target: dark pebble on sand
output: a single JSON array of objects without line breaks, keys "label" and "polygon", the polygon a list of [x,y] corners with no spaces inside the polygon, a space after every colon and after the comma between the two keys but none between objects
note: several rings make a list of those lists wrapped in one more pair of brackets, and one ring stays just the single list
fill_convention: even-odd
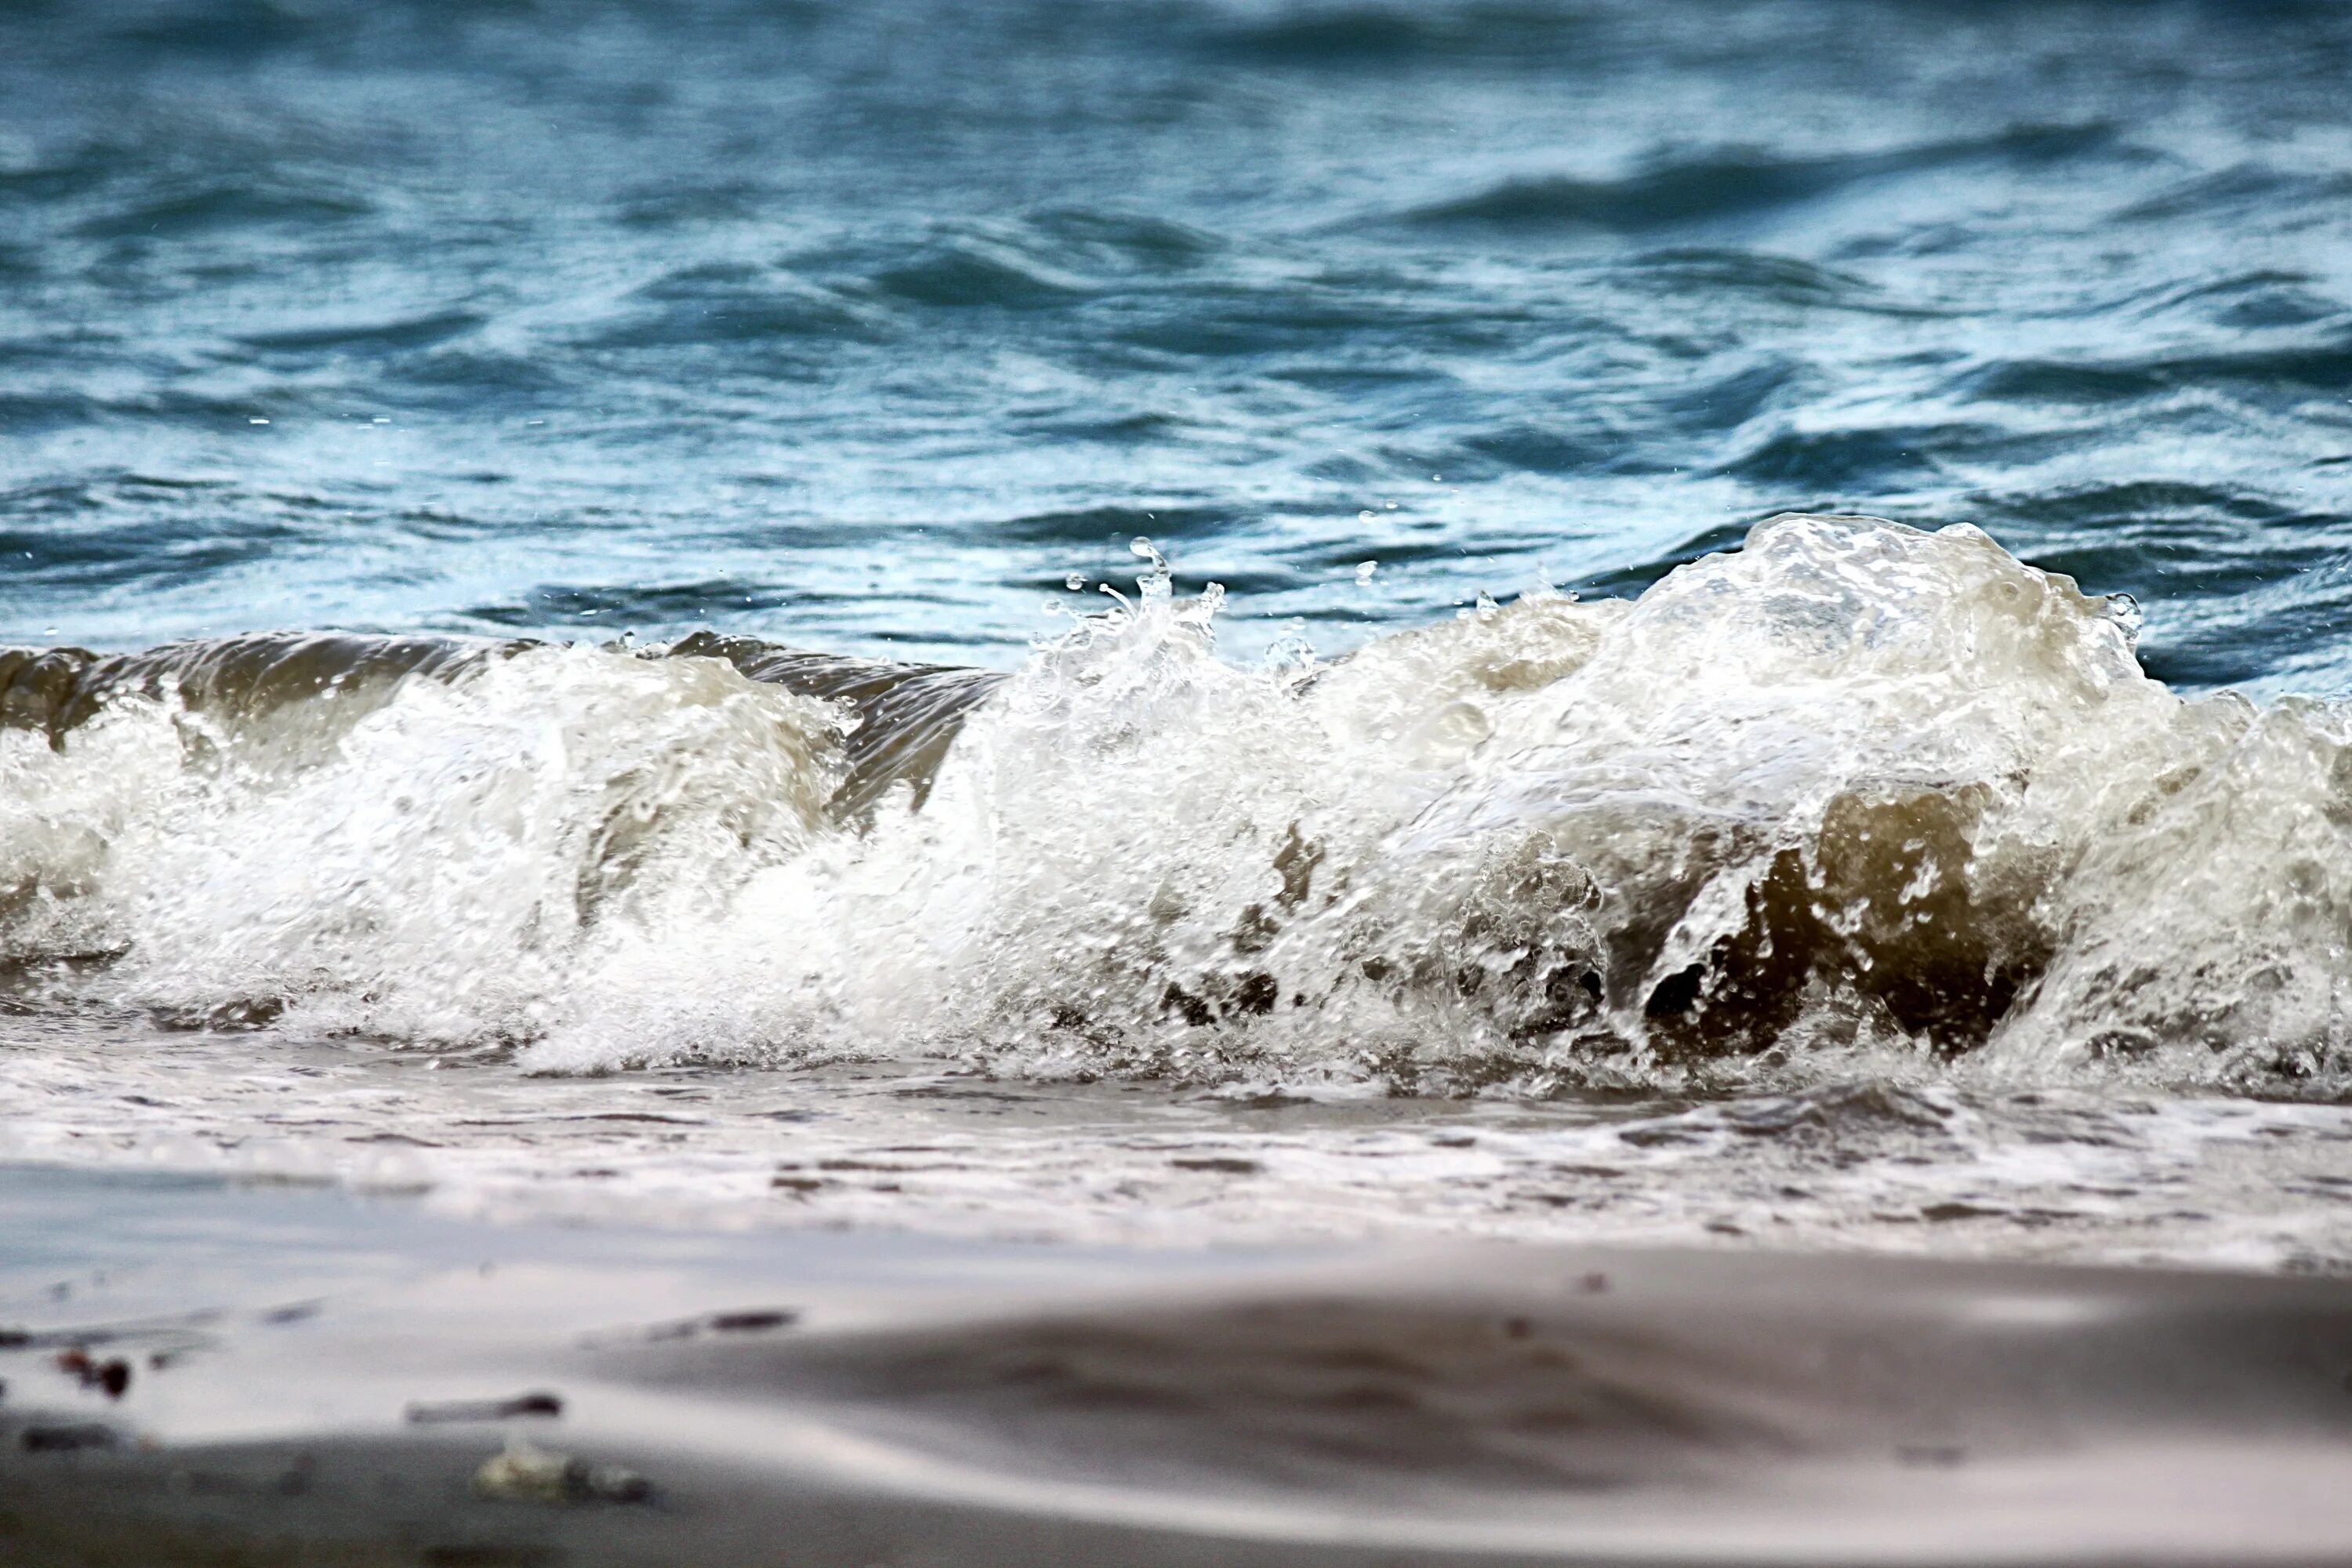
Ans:
[{"label": "dark pebble on sand", "polygon": [[799,1321],[801,1314],[798,1309],[780,1308],[721,1312],[654,1326],[647,1331],[647,1338],[656,1341],[687,1338],[700,1332],[757,1332],[790,1327]]},{"label": "dark pebble on sand", "polygon": [[100,1362],[93,1359],[84,1348],[75,1347],[60,1353],[56,1360],[59,1370],[75,1375],[83,1388],[100,1388],[110,1398],[121,1398],[131,1383],[132,1372],[128,1363],[118,1358]]},{"label": "dark pebble on sand", "polygon": [[499,1420],[524,1416],[561,1416],[564,1405],[559,1395],[536,1391],[502,1400],[426,1402],[410,1403],[404,1416],[410,1424],[438,1424]]},{"label": "dark pebble on sand", "polygon": [[797,1321],[799,1314],[796,1310],[774,1309],[714,1314],[706,1320],[707,1326],[716,1331],[760,1331],[789,1326]]},{"label": "dark pebble on sand", "polygon": [[41,1425],[28,1426],[21,1433],[20,1445],[26,1452],[64,1452],[112,1447],[118,1439],[112,1428],[94,1424]]}]

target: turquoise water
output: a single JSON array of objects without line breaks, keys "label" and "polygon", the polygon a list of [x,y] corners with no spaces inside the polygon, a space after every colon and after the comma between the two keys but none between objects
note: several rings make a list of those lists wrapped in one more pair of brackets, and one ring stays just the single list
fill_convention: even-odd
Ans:
[{"label": "turquoise water", "polygon": [[1229,658],[1302,637],[1326,654],[1536,582],[1623,595],[1775,510],[1843,509],[1985,527],[2023,559],[2144,602],[2150,672],[2182,686],[2335,690],[2349,674],[2352,427],[2352,11],[2324,5],[1488,3],[527,4],[18,3],[0,24],[0,641],[129,647],[189,635],[310,627],[669,637],[703,625],[840,651],[1014,664],[1073,573],[1101,579],[1144,533],[1173,557],[1179,591],[1225,583]]}]

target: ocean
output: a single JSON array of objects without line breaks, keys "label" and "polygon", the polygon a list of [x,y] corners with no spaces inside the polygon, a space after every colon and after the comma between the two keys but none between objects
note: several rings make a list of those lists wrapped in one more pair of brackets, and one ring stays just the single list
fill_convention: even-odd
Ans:
[{"label": "ocean", "polygon": [[[0,1152],[16,1189],[0,1282],[129,1267],[37,1232],[118,1227],[149,1194],[326,1186],[345,1226],[612,1226],[606,1264],[677,1236],[916,1237],[989,1279],[1225,1267],[1202,1258],[1480,1242],[2346,1274],[2352,1252],[2352,8],[2326,4],[1817,0],[14,0],[0,8]],[[204,1197],[189,1232],[138,1231],[152,1268],[205,1262],[238,1208]],[[254,1268],[295,1256],[255,1219]]]}]

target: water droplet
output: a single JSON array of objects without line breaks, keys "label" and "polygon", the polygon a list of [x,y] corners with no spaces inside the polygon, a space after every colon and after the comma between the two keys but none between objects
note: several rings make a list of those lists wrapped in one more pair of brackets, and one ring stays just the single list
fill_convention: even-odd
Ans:
[{"label": "water droplet", "polygon": [[1130,551],[1137,556],[1150,562],[1150,569],[1147,576],[1137,581],[1147,590],[1147,596],[1156,595],[1164,598],[1170,588],[1171,571],[1169,563],[1164,555],[1148,537],[1138,537],[1131,542]]},{"label": "water droplet", "polygon": [[1078,572],[1071,572],[1065,577],[1065,585],[1067,590],[1073,592],[1082,591],[1086,584],[1085,575]]},{"label": "water droplet", "polygon": [[1355,570],[1355,581],[1360,585],[1367,585],[1371,583],[1378,569],[1378,561],[1368,560],[1358,564]]},{"label": "water droplet", "polygon": [[1358,512],[1358,518],[1360,522],[1370,522],[1375,520],[1376,514],[1368,508]]}]

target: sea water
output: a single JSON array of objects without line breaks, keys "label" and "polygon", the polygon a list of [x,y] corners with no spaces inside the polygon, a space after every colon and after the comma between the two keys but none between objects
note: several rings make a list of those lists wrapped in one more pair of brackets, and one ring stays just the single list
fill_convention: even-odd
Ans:
[{"label": "sea water", "polygon": [[477,1210],[1167,1240],[1411,1233],[1764,1242],[2338,1268],[2352,1255],[2352,773],[2345,536],[2352,513],[2352,20],[2333,6],[1905,5],[101,5],[16,8],[0,22],[0,1153],[333,1178]]}]

